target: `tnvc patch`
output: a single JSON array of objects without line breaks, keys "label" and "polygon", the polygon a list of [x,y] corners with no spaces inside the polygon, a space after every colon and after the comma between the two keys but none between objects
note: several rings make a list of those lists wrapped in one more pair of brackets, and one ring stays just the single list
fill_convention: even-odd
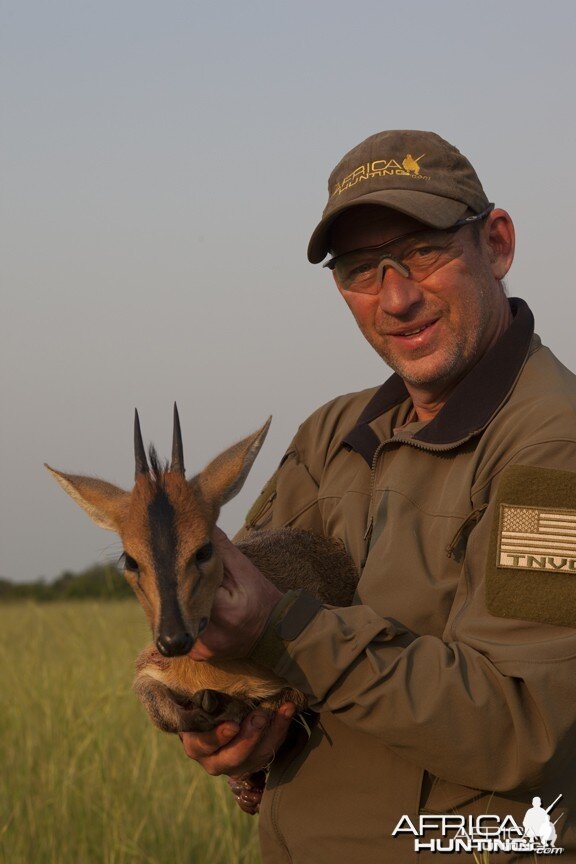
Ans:
[{"label": "tnvc patch", "polygon": [[543,467],[515,465],[504,470],[493,504],[493,512],[486,566],[485,595],[487,609],[492,615],[576,628],[576,473]]},{"label": "tnvc patch", "polygon": [[513,569],[576,573],[576,510],[557,508],[541,508],[501,504],[496,566]]}]

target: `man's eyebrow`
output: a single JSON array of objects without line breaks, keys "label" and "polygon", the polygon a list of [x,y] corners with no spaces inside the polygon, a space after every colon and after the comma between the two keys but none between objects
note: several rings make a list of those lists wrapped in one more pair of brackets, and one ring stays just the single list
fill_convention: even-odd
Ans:
[{"label": "man's eyebrow", "polygon": [[423,231],[416,232],[411,236],[400,237],[383,244],[378,244],[371,246],[363,247],[339,254],[335,258],[347,260],[351,263],[357,259],[361,261],[365,257],[367,253],[382,254],[384,253],[388,244],[392,248],[405,248],[403,247],[429,242],[435,239],[448,239],[452,236],[449,230],[436,229],[432,227]]},{"label": "man's eyebrow", "polygon": [[404,243],[401,238],[397,241],[398,245],[408,245],[413,243],[426,242],[436,239],[444,239],[451,236],[448,231],[442,231],[442,229],[432,229],[420,232],[419,232],[413,236],[404,238]]},{"label": "man's eyebrow", "polygon": [[378,244],[354,250],[349,253],[343,253],[342,258],[346,254],[351,256],[357,253],[360,257],[364,252],[384,253],[389,245],[390,248],[401,247],[423,242],[428,242],[433,239],[440,239],[440,236],[444,237],[446,232],[436,229],[430,228],[429,230],[416,232],[415,234],[397,238],[382,244]]}]

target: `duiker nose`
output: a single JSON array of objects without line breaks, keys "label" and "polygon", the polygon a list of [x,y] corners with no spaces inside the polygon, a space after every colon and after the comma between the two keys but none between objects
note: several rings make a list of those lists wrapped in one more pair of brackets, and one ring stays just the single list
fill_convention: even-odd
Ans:
[{"label": "duiker nose", "polygon": [[187,654],[193,646],[195,641],[194,637],[186,631],[183,630],[172,633],[164,633],[157,638],[156,643],[157,647],[161,654],[167,657],[181,656]]}]

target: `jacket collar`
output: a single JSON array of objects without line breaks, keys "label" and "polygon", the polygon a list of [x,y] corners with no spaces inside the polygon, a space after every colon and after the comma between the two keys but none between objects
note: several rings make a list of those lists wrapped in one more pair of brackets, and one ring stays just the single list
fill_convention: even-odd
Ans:
[{"label": "jacket collar", "polygon": [[[399,436],[398,440],[432,450],[450,449],[482,431],[502,405],[513,387],[528,356],[534,331],[534,319],[531,311],[524,300],[512,297],[509,301],[514,320],[501,338],[478,362],[458,384],[441,410],[433,419],[407,440]],[[359,453],[371,464],[376,449],[380,442],[378,436],[368,424],[410,396],[399,374],[394,373],[377,391],[361,413],[354,428],[343,438],[343,444]]]}]

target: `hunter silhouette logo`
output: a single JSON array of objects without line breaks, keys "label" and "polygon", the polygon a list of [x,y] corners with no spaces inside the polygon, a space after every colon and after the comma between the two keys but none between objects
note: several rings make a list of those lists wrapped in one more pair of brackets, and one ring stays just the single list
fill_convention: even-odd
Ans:
[{"label": "hunter silhouette logo", "polygon": [[565,849],[555,846],[557,837],[556,824],[563,814],[552,821],[550,813],[562,797],[562,793],[546,808],[542,808],[540,796],[532,798],[532,806],[527,811],[520,826],[511,815],[501,816],[487,813],[479,815],[437,814],[422,814],[416,822],[407,815],[402,815],[392,833],[393,837],[404,834],[412,834],[414,838],[414,852],[450,853],[463,852],[468,853],[529,852],[535,855],[562,855]]},{"label": "hunter silhouette logo", "polygon": [[425,154],[423,154],[417,159],[415,159],[408,153],[402,163],[402,165],[406,171],[410,174],[411,173],[418,175],[420,174],[420,167],[418,163],[422,159]]},{"label": "hunter silhouette logo", "polygon": [[357,167],[336,184],[331,192],[331,196],[339,195],[357,184],[377,177],[396,176],[402,176],[409,177],[414,180],[430,180],[429,176],[422,174],[420,163],[426,154],[425,153],[415,158],[411,154],[407,154],[401,161],[392,158],[388,159],[379,159],[367,162]]},{"label": "hunter silhouette logo", "polygon": [[539,796],[532,799],[532,807],[528,809],[523,821],[523,826],[525,831],[526,837],[545,848],[553,849],[557,838],[557,834],[555,826],[562,814],[552,823],[549,813],[562,796],[560,794],[550,806],[545,809],[541,806],[541,800]]}]

